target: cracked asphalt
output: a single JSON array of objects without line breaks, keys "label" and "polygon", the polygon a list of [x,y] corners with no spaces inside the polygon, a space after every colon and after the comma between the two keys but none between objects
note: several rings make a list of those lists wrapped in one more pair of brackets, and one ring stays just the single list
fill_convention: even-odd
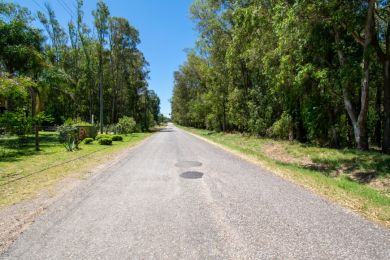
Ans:
[{"label": "cracked asphalt", "polygon": [[334,204],[304,189],[189,134],[170,124],[166,129],[156,134],[140,145],[128,151],[125,158],[109,169],[88,180],[81,186],[52,205],[18,239],[0,258],[5,259],[271,259],[390,259],[390,231],[366,220],[352,212]]}]

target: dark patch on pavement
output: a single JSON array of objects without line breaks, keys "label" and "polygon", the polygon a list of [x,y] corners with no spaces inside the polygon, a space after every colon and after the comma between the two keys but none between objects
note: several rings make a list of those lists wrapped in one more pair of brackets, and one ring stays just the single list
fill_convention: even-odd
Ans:
[{"label": "dark patch on pavement", "polygon": [[185,172],[181,174],[180,173],[180,177],[187,179],[198,179],[202,178],[204,174],[202,172],[192,171],[188,171],[186,172]]},{"label": "dark patch on pavement", "polygon": [[185,168],[196,167],[202,166],[202,163],[197,161],[180,161],[175,164],[176,167],[181,167]]},{"label": "dark patch on pavement", "polygon": [[164,128],[166,129],[162,129],[158,132],[168,132],[166,133],[176,132],[174,130],[169,128]]}]

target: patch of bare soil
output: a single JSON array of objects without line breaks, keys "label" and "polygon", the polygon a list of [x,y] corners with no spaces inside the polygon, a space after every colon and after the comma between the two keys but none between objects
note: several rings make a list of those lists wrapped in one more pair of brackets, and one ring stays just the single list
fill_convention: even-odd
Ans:
[{"label": "patch of bare soil", "polygon": [[[21,202],[11,206],[3,208],[0,208],[0,255],[17,239],[19,235],[25,231],[36,219],[39,216],[51,205],[65,196],[75,189],[79,187],[94,176],[98,176],[98,174],[104,173],[104,170],[119,162],[123,158],[124,158],[130,150],[126,149],[122,151],[114,154],[107,155],[108,162],[102,164],[87,172],[80,173],[75,173],[70,176],[63,179],[53,186],[40,192],[35,198]],[[143,141],[131,148],[132,149],[144,142]]]},{"label": "patch of bare soil", "polygon": [[387,195],[390,196],[390,178],[382,178],[380,179],[376,179],[370,182],[369,185],[374,188],[378,189],[382,191]]},{"label": "patch of bare soil", "polygon": [[287,152],[282,145],[273,143],[270,143],[262,145],[262,150],[266,155],[268,157],[271,159],[290,164],[297,164],[303,166],[309,166],[314,164],[310,158],[308,157],[300,157],[302,158],[295,157]]}]

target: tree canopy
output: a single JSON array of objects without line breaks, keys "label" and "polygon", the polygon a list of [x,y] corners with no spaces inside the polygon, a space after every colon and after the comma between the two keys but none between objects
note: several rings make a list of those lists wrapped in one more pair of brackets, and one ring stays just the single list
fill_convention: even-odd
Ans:
[{"label": "tree canopy", "polygon": [[191,7],[191,13],[199,32],[197,47],[188,55],[187,60],[176,72],[172,102],[172,119],[182,125],[205,128],[218,131],[237,131],[250,133],[255,135],[294,139],[323,146],[337,147],[354,146],[365,151],[371,145],[380,146],[384,152],[390,152],[390,65],[390,30],[390,3],[386,1],[364,0],[359,1],[269,0],[195,0]]},{"label": "tree canopy", "polygon": [[155,93],[148,89],[148,64],[143,54],[138,48],[140,41],[138,30],[134,27],[124,18],[111,16],[108,8],[103,1],[98,1],[96,8],[93,12],[94,22],[92,29],[84,21],[83,0],[75,1],[77,8],[76,17],[68,23],[66,28],[61,25],[49,3],[45,3],[45,9],[37,13],[37,18],[41,22],[43,30],[33,27],[32,22],[35,16],[26,9],[16,4],[0,1],[0,96],[7,99],[8,112],[15,112],[23,110],[32,117],[43,111],[54,118],[53,124],[61,124],[69,118],[98,123],[102,126],[117,123],[120,118],[126,116],[134,118],[139,128],[145,130],[160,118],[159,98]]}]

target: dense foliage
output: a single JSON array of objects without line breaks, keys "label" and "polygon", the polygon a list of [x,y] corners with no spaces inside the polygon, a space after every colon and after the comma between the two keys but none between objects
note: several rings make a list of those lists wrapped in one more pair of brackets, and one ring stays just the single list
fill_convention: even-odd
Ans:
[{"label": "dense foliage", "polygon": [[136,123],[134,119],[130,117],[125,117],[127,116],[120,118],[119,121],[116,126],[116,131],[121,134],[129,134],[135,132],[136,128]]},{"label": "dense foliage", "polygon": [[[46,9],[37,13],[37,17],[43,26],[44,30],[34,28],[31,23],[35,17],[25,8],[0,0],[0,101],[6,99],[8,113],[3,116],[2,123],[8,119],[7,124],[20,119],[23,112],[29,122],[42,111],[53,117],[53,124],[61,125],[69,118],[78,119],[99,125],[102,130],[104,125],[115,125],[119,119],[125,116],[131,117],[138,125],[138,129],[147,131],[154,122],[158,123],[160,116],[160,101],[156,93],[148,88],[148,64],[138,46],[140,42],[139,33],[125,18],[111,16],[108,8],[103,1],[98,1],[97,8],[93,11],[94,27],[90,28],[84,23],[83,0],[74,1],[77,8],[75,19],[69,22],[67,28],[62,27],[49,3],[44,4]],[[38,128],[35,123],[33,128],[38,136]],[[3,124],[0,129],[5,129]]]},{"label": "dense foliage", "polygon": [[77,127],[72,125],[64,124],[58,128],[59,136],[59,141],[63,144],[66,149],[66,150],[71,152],[77,150],[80,143],[79,136],[78,128]]},{"label": "dense foliage", "polygon": [[196,0],[191,7],[192,16],[198,25],[199,37],[197,48],[188,54],[187,60],[174,75],[175,81],[172,102],[172,119],[182,125],[221,131],[237,131],[250,133],[255,135],[294,139],[319,145],[332,147],[353,146],[363,150],[368,149],[370,144],[382,147],[384,152],[390,152],[390,1],[362,0],[353,1],[341,0],[320,1],[312,0]]},{"label": "dense foliage", "polygon": [[99,139],[99,141],[98,141],[100,145],[112,145],[112,142],[113,140],[109,138],[101,138],[103,139]]}]

